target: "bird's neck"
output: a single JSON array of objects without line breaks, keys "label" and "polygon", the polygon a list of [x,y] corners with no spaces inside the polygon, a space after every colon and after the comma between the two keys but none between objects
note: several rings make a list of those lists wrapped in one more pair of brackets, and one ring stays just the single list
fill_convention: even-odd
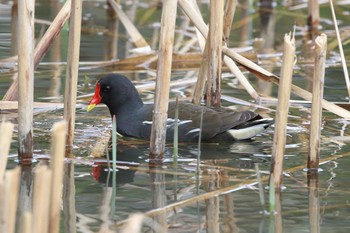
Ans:
[{"label": "bird's neck", "polygon": [[113,105],[109,107],[110,112],[111,116],[116,115],[117,118],[123,115],[127,115],[131,117],[133,116],[133,112],[134,113],[138,110],[144,105],[142,100],[140,99],[142,98],[139,98],[128,101],[129,100],[127,100],[121,104],[120,103],[116,103]]}]

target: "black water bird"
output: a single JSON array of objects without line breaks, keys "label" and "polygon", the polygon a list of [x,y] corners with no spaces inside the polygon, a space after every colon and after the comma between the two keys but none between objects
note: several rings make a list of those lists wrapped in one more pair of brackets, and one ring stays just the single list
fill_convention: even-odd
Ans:
[{"label": "black water bird", "polygon": [[[259,115],[251,111],[243,111],[237,112],[227,108],[212,108],[196,105],[186,101],[179,101],[178,106],[179,113],[178,122],[178,140],[182,142],[197,141],[199,136],[201,116],[203,113],[203,119],[201,140],[205,141],[239,140],[250,139],[263,131],[273,123],[273,119],[264,119]],[[90,101],[87,111],[92,110],[98,103],[104,103],[109,109],[111,116],[115,115],[117,123],[117,132],[122,135],[141,139],[149,140],[152,126],[152,120],[153,104],[144,104],[135,87],[129,79],[119,74],[108,74],[97,82],[94,96]],[[176,101],[169,103],[168,110],[168,118],[166,122],[166,141],[172,141],[174,134]]]}]

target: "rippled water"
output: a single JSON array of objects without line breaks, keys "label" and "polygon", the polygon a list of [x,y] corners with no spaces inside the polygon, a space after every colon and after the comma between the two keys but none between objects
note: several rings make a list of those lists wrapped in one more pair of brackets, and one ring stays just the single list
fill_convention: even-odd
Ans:
[{"label": "rippled water", "polygon": [[[198,150],[198,144],[180,144],[178,165],[174,166],[172,159],[172,144],[167,145],[164,164],[158,167],[148,167],[148,143],[131,139],[119,138],[118,153],[119,167],[114,179],[106,163],[106,152],[99,158],[93,158],[91,154],[98,142],[109,135],[111,127],[109,112],[104,105],[86,114],[84,107],[89,98],[79,98],[80,106],[77,110],[73,159],[67,159],[61,228],[61,232],[96,232],[105,224],[114,229],[131,214],[138,212],[146,213],[143,232],[160,231],[162,224],[166,220],[169,232],[281,232],[277,223],[280,218],[283,232],[315,232],[311,218],[318,215],[320,232],[350,232],[349,205],[349,146],[343,137],[349,135],[348,122],[331,113],[324,112],[321,145],[321,170],[318,175],[318,187],[315,191],[309,192],[307,175],[304,168],[308,152],[309,104],[291,106],[288,126],[285,163],[284,189],[281,195],[282,211],[275,215],[267,214],[269,199],[267,185],[272,149],[273,127],[250,141],[214,144],[207,143],[201,144],[200,175],[196,174]],[[309,83],[304,80],[311,75],[312,65],[305,47],[306,41],[305,33],[306,9],[290,10],[279,1],[275,9],[273,29],[266,37],[256,2],[249,6],[241,3],[237,11],[230,42],[230,46],[247,48],[250,54],[259,53],[259,64],[279,75],[283,35],[291,31],[296,22],[297,60],[293,82],[307,89]],[[106,47],[108,37],[106,13],[105,1],[84,1],[81,62],[104,61],[111,48]],[[64,91],[65,65],[54,63],[66,59],[66,44],[62,41],[61,60],[55,60],[54,52],[50,50],[35,74],[35,101],[52,101],[61,102]],[[62,118],[63,109],[37,113],[34,118],[34,148],[37,161],[33,167],[50,159],[50,130],[53,124]],[[343,75],[340,65],[338,49],[334,46],[328,54],[324,97],[331,101],[347,101]],[[135,22],[148,42],[152,42],[160,17],[160,8],[147,7],[150,1],[138,1]],[[97,67],[95,63],[82,63],[79,74],[78,97],[93,92],[96,75],[109,72],[120,72],[114,67]],[[0,59],[11,56],[10,24],[11,20],[11,1],[2,1],[0,7]],[[232,76],[224,73],[223,94],[250,101],[250,97]],[[321,22],[320,31],[328,34],[330,44],[335,40],[328,4],[323,4],[321,10]],[[36,18],[48,20],[53,20],[55,1],[38,1],[36,3]],[[138,72],[124,71],[137,85],[154,82],[154,69]],[[349,32],[349,5],[338,5],[337,10],[340,30]],[[121,33],[118,40],[118,57],[125,57],[130,45],[124,29],[120,24],[119,29]],[[0,78],[0,96],[4,95],[9,86],[12,74],[7,68],[1,67]],[[248,78],[259,91],[276,97],[277,87],[262,86],[253,75],[247,73]],[[193,87],[188,85],[172,88],[171,97],[178,93],[183,97],[188,96]],[[180,79],[185,76],[196,77],[191,70],[173,71],[173,78]],[[8,167],[16,166],[16,134]],[[271,104],[271,110],[255,109],[265,117],[274,117],[275,106]],[[268,47],[262,50],[257,45],[257,39],[265,35]],[[153,101],[153,90],[141,92],[144,101]],[[262,198],[257,183],[257,172],[262,176]],[[185,20],[179,8],[178,26]],[[346,43],[344,49],[349,62],[350,47]],[[36,36],[40,35],[41,28],[47,26],[36,26]],[[156,210],[163,206],[169,208],[167,213]],[[185,34],[193,36],[194,32],[190,26]],[[203,3],[201,8],[206,15],[207,4]],[[222,105],[231,106],[236,105],[225,100]],[[133,6],[130,0],[124,8],[129,9]],[[245,106],[234,106],[238,109],[250,108]],[[191,51],[199,52],[196,44]],[[106,205],[112,199],[113,205]],[[22,180],[22,190],[26,183]],[[60,37],[64,40],[66,33]],[[187,36],[182,41],[189,40]],[[177,36],[181,33],[179,28]]]}]

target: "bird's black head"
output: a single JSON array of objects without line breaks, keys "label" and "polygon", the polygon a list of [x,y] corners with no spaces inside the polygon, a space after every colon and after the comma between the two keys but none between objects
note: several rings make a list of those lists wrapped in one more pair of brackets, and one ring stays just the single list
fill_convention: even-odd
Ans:
[{"label": "bird's black head", "polygon": [[117,115],[120,111],[132,108],[138,108],[143,105],[142,101],[136,89],[132,83],[127,77],[117,74],[109,74],[102,78],[97,82],[94,96],[90,101],[89,105],[87,109],[89,111],[93,109],[97,104],[102,103],[106,104],[110,111],[112,115]]}]

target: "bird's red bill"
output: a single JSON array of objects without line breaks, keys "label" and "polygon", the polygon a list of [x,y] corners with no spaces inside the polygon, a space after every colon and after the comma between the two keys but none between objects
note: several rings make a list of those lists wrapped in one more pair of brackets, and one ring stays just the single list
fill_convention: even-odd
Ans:
[{"label": "bird's red bill", "polygon": [[100,103],[102,99],[100,95],[100,85],[101,84],[97,83],[94,95],[92,99],[91,99],[87,108],[87,111],[89,111],[93,109],[96,105]]}]

